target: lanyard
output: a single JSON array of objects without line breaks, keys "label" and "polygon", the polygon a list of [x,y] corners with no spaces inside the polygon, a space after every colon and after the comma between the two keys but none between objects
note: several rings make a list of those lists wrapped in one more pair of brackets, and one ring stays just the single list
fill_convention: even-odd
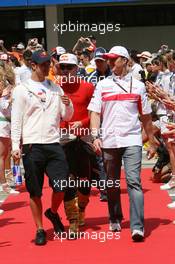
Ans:
[{"label": "lanyard", "polygon": [[[121,89],[127,93],[129,92],[120,84],[113,78],[113,80]],[[131,75],[130,84],[130,93],[132,93],[132,77]]]}]

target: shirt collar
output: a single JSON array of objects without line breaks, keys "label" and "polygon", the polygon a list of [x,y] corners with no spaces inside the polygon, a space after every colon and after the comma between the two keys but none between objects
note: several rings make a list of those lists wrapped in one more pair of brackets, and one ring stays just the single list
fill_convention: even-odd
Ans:
[{"label": "shirt collar", "polygon": [[128,73],[124,76],[121,78],[122,77],[115,75],[116,74],[112,73],[112,78],[115,80],[122,80],[126,81],[130,80],[132,75],[130,71],[129,73]]}]

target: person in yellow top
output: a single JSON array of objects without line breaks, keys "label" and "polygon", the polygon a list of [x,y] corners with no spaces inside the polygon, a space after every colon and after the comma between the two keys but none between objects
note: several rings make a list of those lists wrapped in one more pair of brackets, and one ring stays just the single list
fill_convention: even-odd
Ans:
[{"label": "person in yellow top", "polygon": [[85,75],[89,75],[91,73],[96,69],[95,64],[94,66],[91,62],[91,54],[87,51],[83,51],[80,57],[80,63],[81,61],[83,68],[84,66],[85,71]]}]

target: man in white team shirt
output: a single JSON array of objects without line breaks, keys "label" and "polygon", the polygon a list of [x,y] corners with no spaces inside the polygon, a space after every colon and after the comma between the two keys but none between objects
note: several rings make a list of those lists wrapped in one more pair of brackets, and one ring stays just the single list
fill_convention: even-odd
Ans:
[{"label": "man in white team shirt", "polygon": [[30,195],[30,205],[35,223],[37,228],[35,243],[37,245],[44,245],[46,242],[46,234],[43,228],[42,217],[42,205],[41,198],[45,172],[49,179],[49,183],[53,191],[52,195],[51,208],[46,210],[45,215],[52,223],[54,227],[54,231],[57,233],[63,232],[64,228],[57,212],[58,208],[62,201],[64,196],[64,190],[62,187],[61,181],[66,181],[68,174],[68,167],[63,150],[59,143],[60,138],[58,127],[61,119],[68,121],[70,120],[73,114],[73,106],[68,97],[64,95],[63,90],[44,78],[48,75],[50,64],[50,56],[45,52],[41,50],[33,52],[32,56],[32,75],[30,79],[15,88],[13,94],[11,129],[12,147],[12,157],[17,160],[21,157],[20,140],[22,140],[23,161],[25,172],[25,181],[27,190]]},{"label": "man in white team shirt", "polygon": [[[140,177],[142,153],[142,143],[141,128],[139,118],[140,115],[144,128],[149,137],[150,143],[149,156],[152,157],[156,151],[154,141],[152,130],[151,114],[151,109],[147,99],[145,88],[143,83],[133,78],[131,73],[127,73],[127,65],[129,58],[128,50],[121,46],[115,46],[108,53],[104,54],[104,58],[108,59],[109,64],[112,71],[112,75],[98,83],[88,108],[91,112],[91,125],[93,140],[93,144],[97,152],[103,151],[104,162],[107,175],[107,189],[108,205],[110,225],[110,230],[115,232],[121,230],[120,224],[123,217],[120,198],[120,188],[119,184],[122,160],[123,158],[130,203],[130,223],[133,241],[142,241],[144,238],[144,201]],[[102,119],[102,123],[100,131],[100,116]]]}]

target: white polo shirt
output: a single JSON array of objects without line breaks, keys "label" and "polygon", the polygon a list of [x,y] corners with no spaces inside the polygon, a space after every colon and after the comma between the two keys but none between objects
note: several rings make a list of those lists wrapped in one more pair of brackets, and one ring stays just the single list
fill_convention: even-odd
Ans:
[{"label": "white polo shirt", "polygon": [[96,87],[92,98],[90,103],[87,109],[102,114],[102,123],[100,131],[100,135],[102,139],[103,148],[118,148],[136,145],[142,146],[142,142],[141,129],[139,118],[139,114],[151,114],[151,107],[148,101],[146,92],[145,87],[143,83],[135,79],[131,78],[131,74],[129,73],[121,79],[113,74],[113,75],[99,82]]}]

